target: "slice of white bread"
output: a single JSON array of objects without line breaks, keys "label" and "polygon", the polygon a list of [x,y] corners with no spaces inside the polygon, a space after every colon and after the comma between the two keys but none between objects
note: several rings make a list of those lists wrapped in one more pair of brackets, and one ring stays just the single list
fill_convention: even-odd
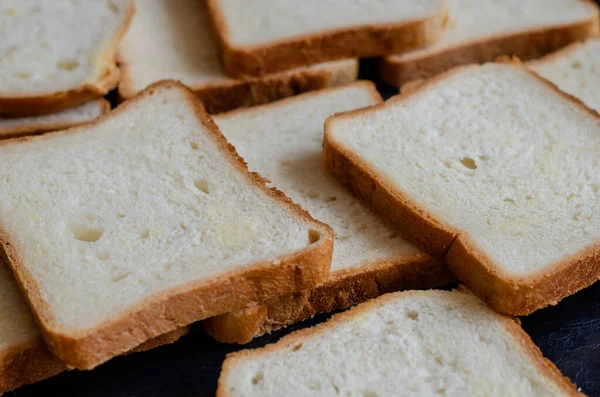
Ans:
[{"label": "slice of white bread", "polygon": [[600,18],[597,7],[593,1],[585,0],[449,0],[450,8],[450,19],[446,33],[439,41],[425,48],[383,58],[380,62],[380,75],[388,83],[398,87],[409,81],[433,76],[460,65],[493,61],[500,55],[515,56],[527,60],[547,54],[575,41],[582,40],[599,33]]},{"label": "slice of white bread", "polygon": [[220,133],[194,94],[183,85],[173,82],[162,82],[150,87],[109,114],[86,126],[38,136],[0,142],[0,245],[4,250],[51,350],[68,365],[76,368],[89,369],[156,336],[199,320],[243,307],[252,302],[313,287],[326,278],[331,260],[333,239],[331,228],[315,220],[279,192],[266,187],[259,176],[248,172],[244,163]]},{"label": "slice of white bread", "polygon": [[138,4],[136,14],[131,25],[121,44],[119,54],[119,62],[121,69],[121,80],[119,84],[119,93],[121,98],[128,99],[153,83],[164,79],[180,80],[197,93],[209,113],[218,113],[236,108],[266,103],[303,92],[347,83],[357,78],[358,70],[358,60],[350,59],[325,63],[258,78],[239,80],[228,78],[223,68],[219,55],[218,47],[212,31],[204,2],[195,0],[145,0],[142,4]]},{"label": "slice of white bread", "polygon": [[357,195],[398,225],[400,232],[431,254],[445,255],[451,271],[480,297],[498,311],[509,314],[522,315],[558,301],[597,280],[600,274],[600,213],[596,210],[600,202],[600,174],[596,169],[600,164],[600,116],[538,76],[519,65],[507,64],[459,67],[381,105],[328,119],[326,123],[324,150],[328,169]]},{"label": "slice of white bread", "polygon": [[336,233],[331,271],[326,282],[314,290],[271,299],[244,309],[205,320],[204,325],[209,334],[221,342],[247,343],[253,338],[310,317],[314,314],[344,309],[384,293],[404,289],[423,289],[441,286],[456,281],[446,266],[400,238],[397,232],[388,227],[324,171],[322,161],[323,124],[326,118],[336,113],[378,104],[383,100],[371,82],[360,82],[340,87],[301,95],[271,104],[227,113],[214,118],[221,131],[248,163],[250,169],[262,175],[294,201],[310,212],[312,216],[330,225]]},{"label": "slice of white bread", "polygon": [[[45,379],[66,370],[64,364],[48,350],[24,300],[21,295],[10,271],[2,259],[0,260],[0,394],[10,391],[19,387]],[[142,351],[162,345],[174,342],[190,331],[188,326],[176,330],[148,341],[132,351]]]},{"label": "slice of white bread", "polygon": [[536,61],[531,61],[526,64],[527,68],[550,81],[563,91],[580,99],[589,107],[600,113],[600,38],[592,38],[583,43],[575,43],[563,49]]},{"label": "slice of white bread", "polygon": [[217,397],[320,396],[375,397],[412,396],[416,397],[459,396],[505,397],[510,396],[572,396],[581,395],[550,361],[544,358],[539,350],[514,319],[495,313],[469,292],[431,290],[427,291],[409,291],[384,295],[333,317],[327,322],[311,328],[295,332],[264,348],[233,353],[226,358],[218,383]]},{"label": "slice of white bread", "polygon": [[4,139],[33,134],[63,129],[87,123],[110,111],[110,103],[104,99],[90,101],[76,107],[64,110],[57,113],[44,115],[8,118],[4,117],[0,117],[0,139]]},{"label": "slice of white bread", "polygon": [[90,100],[101,97],[117,85],[119,74],[115,59],[121,37],[125,32],[135,9],[133,0],[54,1],[38,0],[3,0],[0,4],[0,99],[0,114],[15,116],[26,116],[53,113],[79,105]]},{"label": "slice of white bread", "polygon": [[403,0],[388,1],[384,0],[349,0],[341,2],[337,0],[305,0],[300,2],[291,0],[265,0],[248,5],[238,0],[206,0],[221,44],[224,66],[230,76],[236,77],[265,75],[307,65],[344,58],[367,57],[392,54],[432,43],[441,37],[447,21],[447,11],[446,0],[425,0],[421,1]]}]

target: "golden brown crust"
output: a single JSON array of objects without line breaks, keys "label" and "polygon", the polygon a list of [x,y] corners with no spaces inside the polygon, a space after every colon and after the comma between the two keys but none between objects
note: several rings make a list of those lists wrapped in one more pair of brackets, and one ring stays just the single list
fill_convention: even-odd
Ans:
[{"label": "golden brown crust", "polygon": [[127,12],[123,23],[106,46],[101,57],[104,65],[110,65],[109,69],[104,71],[102,75],[90,76],[92,80],[84,83],[80,86],[66,91],[33,95],[4,93],[0,97],[0,116],[31,116],[54,113],[77,106],[85,102],[102,97],[117,86],[120,75],[115,58],[120,42],[131,22],[135,13],[135,0],[127,0]]},{"label": "golden brown crust", "polygon": [[237,47],[231,44],[227,34],[227,25],[219,4],[218,0],[207,0],[207,6],[219,40],[225,69],[230,76],[235,77],[253,76],[258,77],[307,65],[345,58],[360,58],[378,56],[402,52],[429,44],[439,39],[445,29],[448,13],[447,7],[440,8],[436,14],[424,19],[395,24],[366,25],[325,31],[308,35],[288,38],[259,45],[243,47]]},{"label": "golden brown crust", "polygon": [[[330,131],[330,117],[325,126],[324,152],[326,168],[358,197],[387,219],[396,225],[406,239],[413,242],[434,256],[447,255],[447,262],[453,273],[484,301],[500,312],[511,315],[525,315],[543,307],[553,304],[596,281],[600,275],[600,243],[583,250],[575,255],[541,271],[534,277],[526,278],[502,273],[494,262],[480,250],[476,249],[465,234],[451,227],[408,198],[405,193],[392,186],[367,163],[335,141]],[[378,107],[391,106],[465,69],[480,67],[474,64],[456,68],[422,83],[391,99]],[[556,86],[524,68],[517,60],[512,65],[523,69],[537,80],[599,121],[600,114],[586,107],[580,100],[560,91]],[[337,117],[353,117],[371,111],[368,109],[360,109]]]},{"label": "golden brown crust", "polygon": [[[230,397],[226,382],[230,372],[234,370],[236,362],[251,357],[255,357],[285,348],[291,345],[297,345],[302,343],[306,340],[324,333],[337,326],[353,319],[373,308],[383,306],[386,302],[416,293],[418,291],[405,291],[387,294],[361,304],[350,310],[335,315],[326,322],[313,327],[296,331],[283,337],[277,342],[258,349],[248,349],[228,354],[223,364],[217,387],[217,397]],[[490,311],[490,314],[496,317],[514,337],[539,370],[552,380],[567,394],[573,396],[584,396],[579,393],[569,379],[563,376],[553,363],[544,357],[539,349],[530,338],[513,318]],[[457,289],[458,293],[468,293],[465,287]]]},{"label": "golden brown crust", "polygon": [[314,290],[299,292],[281,297],[271,299],[244,309],[207,319],[204,323],[206,332],[219,342],[245,344],[255,338],[309,318],[318,313],[327,313],[337,310],[342,310],[389,292],[439,287],[453,283],[457,280],[442,261],[434,259],[425,254],[394,258],[366,264],[358,268],[339,271],[331,274],[326,282]]},{"label": "golden brown crust", "polygon": [[[251,78],[235,80],[229,79],[206,84],[192,84],[188,85],[201,99],[207,111],[212,114],[220,113],[242,107],[246,107],[264,104],[288,97],[294,96],[305,92],[327,88],[345,84],[357,79],[358,75],[358,60],[353,60],[346,65],[331,65],[331,67],[313,68],[300,68],[259,78]],[[119,60],[122,76],[119,86],[119,94],[120,100],[125,100],[134,96],[136,92],[133,86],[130,67],[125,56],[121,55]]]},{"label": "golden brown crust", "polygon": [[275,267],[271,261],[255,263],[205,281],[192,282],[149,297],[91,329],[70,332],[54,320],[47,304],[41,297],[39,287],[22,260],[20,253],[25,248],[14,245],[8,232],[0,226],[0,246],[4,249],[9,263],[42,331],[43,336],[51,350],[72,368],[90,369],[121,353],[128,351],[151,338],[197,321],[243,307],[254,301],[262,301],[274,296],[312,288],[325,280],[330,267],[333,245],[333,233],[330,227],[311,218],[309,214],[291,201],[281,192],[266,187],[263,178],[257,174],[249,172],[244,161],[238,155],[234,147],[227,142],[192,91],[178,82],[164,81],[152,85],[133,99],[124,103],[112,112],[85,126],[36,136],[0,141],[0,146],[23,143],[76,133],[87,129],[125,111],[139,101],[163,88],[175,88],[183,91],[195,111],[199,121],[204,125],[217,146],[246,179],[249,184],[259,189],[277,205],[283,205],[295,216],[313,226],[307,238],[312,243],[304,250],[278,258],[279,264]]},{"label": "golden brown crust", "polygon": [[[60,122],[56,122],[52,124],[48,123],[38,123],[34,122],[25,122],[17,127],[2,127],[0,123],[0,139],[6,139],[54,131],[81,125],[86,123],[89,121],[73,123],[64,121]],[[100,109],[99,115],[103,115],[109,112],[111,108],[110,103],[104,99],[96,100]]]},{"label": "golden brown crust", "polygon": [[[537,29],[465,42],[450,48],[440,50],[436,52],[426,53],[415,59],[403,60],[401,56],[390,56],[382,58],[379,63],[379,73],[382,79],[393,86],[400,87],[408,81],[432,77],[457,66],[473,63],[483,63],[493,61],[499,56],[506,55],[515,56],[523,60],[528,60],[542,56],[557,50],[571,43],[582,40],[600,34],[600,20],[597,13],[586,20],[573,24],[552,26],[544,29]],[[584,0],[595,8],[595,3]]]}]

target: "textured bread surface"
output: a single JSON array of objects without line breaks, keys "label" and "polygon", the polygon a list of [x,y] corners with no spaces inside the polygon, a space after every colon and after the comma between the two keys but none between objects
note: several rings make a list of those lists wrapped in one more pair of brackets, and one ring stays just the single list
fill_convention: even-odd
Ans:
[{"label": "textured bread surface", "polygon": [[14,137],[63,129],[87,123],[110,111],[110,103],[102,98],[98,100],[90,101],[79,106],[61,111],[57,113],[44,115],[23,117],[5,118],[0,118],[0,139],[12,138]]},{"label": "textured bread surface", "polygon": [[134,12],[134,0],[47,1],[43,0],[5,0],[0,5],[0,114],[27,116],[55,112],[80,104],[88,100],[102,96],[117,85],[118,71],[114,58],[121,37],[124,33]]},{"label": "textured bread surface", "polygon": [[44,336],[53,351],[70,366],[88,369],[153,337],[198,320],[244,306],[251,302],[312,287],[325,279],[331,258],[332,235],[330,228],[314,220],[277,191],[267,189],[259,176],[248,173],[243,162],[218,131],[193,93],[178,83],[163,82],[151,87],[107,116],[87,126],[27,139],[5,141],[0,147],[0,177],[3,187],[0,200],[0,241],[41,325]]},{"label": "textured bread surface", "polygon": [[208,0],[209,10],[221,43],[224,66],[230,76],[260,76],[297,67],[335,59],[376,56],[394,53],[423,46],[437,40],[445,28],[447,12],[446,0],[409,1],[405,0],[383,0],[371,1],[353,0],[342,2],[334,0],[311,0],[299,2],[288,0],[266,0],[241,3],[237,0]]},{"label": "textured bread surface", "polygon": [[525,332],[512,319],[495,313],[472,295],[466,292],[429,290],[395,293],[382,296],[334,317],[324,324],[290,334],[276,343],[257,350],[249,350],[233,353],[226,358],[219,381],[217,397],[246,396],[346,396],[350,397],[427,396],[579,396],[572,384],[544,357]]},{"label": "textured bread surface", "polygon": [[202,100],[209,113],[216,113],[236,108],[266,103],[303,92],[343,84],[356,79],[358,71],[358,62],[355,58],[325,63],[260,78],[232,79],[227,76],[220,60],[217,42],[212,32],[205,5],[202,1],[190,0],[146,0],[142,4],[138,4],[136,14],[128,31],[121,44],[119,54],[119,62],[121,69],[121,80],[119,84],[119,95],[125,99],[130,98],[153,83],[165,79],[179,80],[195,91]]},{"label": "textured bread surface", "polygon": [[460,65],[493,61],[499,56],[506,55],[516,56],[524,60],[541,56],[556,50],[572,42],[580,40],[599,33],[600,19],[597,8],[592,1],[582,0],[449,0],[450,11],[447,31],[441,39],[427,47],[383,58],[380,64],[380,72],[384,80],[391,84],[399,87],[406,82],[411,80],[430,77]]},{"label": "textured bread surface", "polygon": [[[370,106],[381,102],[381,98],[372,83],[361,82],[314,93],[309,93],[271,104],[216,116],[215,121],[225,136],[248,163],[250,169],[262,175],[317,219],[330,225],[335,231],[334,250],[330,274],[325,284],[312,291],[271,299],[261,304],[264,308],[252,307],[206,320],[205,327],[218,341],[247,343],[254,337],[307,318],[318,312],[326,312],[347,307],[378,295],[383,292],[402,288],[428,288],[439,286],[452,280],[447,268],[398,236],[397,232],[384,223],[324,171],[322,161],[323,124],[326,118],[336,113]],[[258,320],[256,316],[260,311],[263,315]]]},{"label": "textured bread surface", "polygon": [[517,65],[487,64],[458,68],[379,106],[327,119],[325,138],[327,168],[359,196],[377,210],[385,213],[400,227],[400,231],[430,253],[448,256],[449,268],[475,292],[497,310],[510,314],[524,314],[557,301],[592,283],[600,274],[598,211],[600,176],[595,170],[599,163],[600,137],[600,117],[576,100],[567,96],[545,81]]},{"label": "textured bread surface", "polygon": [[550,81],[563,91],[580,99],[589,107],[600,113],[600,38],[592,38],[583,43],[576,43],[562,50],[538,60],[527,63],[527,68]]}]

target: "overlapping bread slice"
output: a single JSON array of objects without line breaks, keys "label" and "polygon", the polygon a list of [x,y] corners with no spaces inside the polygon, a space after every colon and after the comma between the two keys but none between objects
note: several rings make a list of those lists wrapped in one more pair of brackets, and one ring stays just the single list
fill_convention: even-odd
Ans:
[{"label": "overlapping bread slice", "polygon": [[529,337],[513,319],[496,313],[471,294],[460,290],[450,291],[431,290],[427,291],[410,291],[388,294],[362,304],[315,327],[295,332],[285,337],[278,342],[260,349],[236,352],[226,357],[219,380],[217,397],[317,396],[382,397],[406,396],[411,397],[472,396],[502,397],[509,396],[582,396],[551,362],[545,359]]},{"label": "overlapping bread slice", "polygon": [[119,72],[114,58],[121,38],[126,31],[135,9],[134,0],[77,1],[4,0],[0,5],[0,73],[0,114],[14,116],[28,116],[53,113],[79,105],[92,99],[101,97],[118,84]]},{"label": "overlapping bread slice", "polygon": [[314,287],[327,276],[332,252],[332,233],[329,227],[316,221],[277,191],[266,188],[261,178],[248,172],[243,162],[219,132],[194,94],[182,85],[174,82],[163,82],[151,87],[106,116],[86,126],[24,139],[3,141],[0,145],[0,244],[4,250],[51,350],[70,367],[89,369],[154,337],[199,320],[243,307],[251,302]]},{"label": "overlapping bread slice", "polygon": [[563,91],[580,99],[590,108],[600,113],[600,38],[592,38],[582,43],[575,43],[563,49],[536,61],[527,62],[526,67],[534,72],[550,81]]},{"label": "overlapping bread slice", "polygon": [[[48,350],[24,300],[19,291],[12,275],[4,260],[0,259],[0,394],[7,392],[22,386],[42,380],[55,375],[67,369],[61,361]],[[183,327],[169,333],[150,340],[132,350],[135,351],[143,351],[164,344],[173,343],[189,331],[189,327]]]},{"label": "overlapping bread slice", "polygon": [[248,343],[252,338],[305,319],[315,314],[343,309],[384,293],[404,289],[419,289],[439,286],[455,281],[446,266],[400,238],[396,232],[379,219],[324,171],[322,160],[323,125],[326,118],[333,114],[381,103],[381,98],[371,82],[361,82],[340,87],[301,95],[267,105],[232,112],[216,116],[215,120],[223,133],[248,163],[250,169],[258,172],[316,218],[332,226],[336,234],[330,275],[325,283],[314,290],[271,299],[244,309],[205,320],[205,328],[216,339],[223,342]]},{"label": "overlapping bread slice", "polygon": [[515,56],[527,60],[547,54],[577,40],[582,40],[599,33],[600,18],[597,6],[591,0],[449,0],[450,10],[450,19],[446,33],[440,40],[425,48],[383,58],[380,63],[380,74],[385,81],[398,87],[409,81],[422,78],[428,78],[460,65],[493,61],[499,56]]},{"label": "overlapping bread slice", "polygon": [[34,116],[4,118],[0,118],[0,139],[4,139],[33,134],[63,129],[87,123],[92,121],[110,110],[110,103],[104,99],[99,99],[88,102],[76,107],[67,109],[53,114]]},{"label": "overlapping bread slice", "polygon": [[340,181],[366,202],[394,222],[407,238],[432,254],[445,255],[450,269],[480,297],[498,311],[509,314],[522,315],[557,302],[596,281],[600,274],[600,214],[597,210],[600,200],[600,116],[522,66],[509,64],[484,64],[457,68],[381,105],[331,118],[326,123],[324,148],[327,167]]},{"label": "overlapping bread slice", "polygon": [[240,77],[249,76],[261,76],[311,64],[345,58],[381,56],[400,52],[430,44],[441,37],[447,21],[447,0],[429,0],[423,1],[399,0],[393,1],[375,0],[371,1],[351,0],[342,2],[335,0],[305,0],[300,2],[287,0],[264,0],[248,5],[238,0],[206,0],[220,41],[224,66],[230,76]]},{"label": "overlapping bread slice", "polygon": [[352,59],[324,63],[258,78],[240,79],[231,79],[226,75],[219,57],[218,46],[212,31],[206,10],[206,6],[203,1],[178,0],[147,0],[138,5],[134,20],[120,47],[119,60],[122,71],[119,93],[122,98],[130,98],[154,82],[164,79],[172,79],[179,80],[195,91],[202,100],[209,113],[216,113],[242,107],[265,103],[307,91],[343,84],[356,79],[358,72],[358,60]]}]

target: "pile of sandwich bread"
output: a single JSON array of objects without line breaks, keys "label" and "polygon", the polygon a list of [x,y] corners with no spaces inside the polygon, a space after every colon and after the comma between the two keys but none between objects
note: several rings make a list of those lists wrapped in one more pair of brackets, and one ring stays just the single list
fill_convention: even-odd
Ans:
[{"label": "pile of sandwich bread", "polygon": [[[218,396],[567,396],[581,393],[536,347],[514,318],[553,305],[600,278],[600,37],[598,7],[586,0],[300,0],[88,0],[84,1],[0,0],[0,394],[71,369],[89,370],[117,356],[175,342],[198,320],[216,341],[241,344],[317,314],[352,308],[313,328],[295,332],[264,348],[237,352],[226,358],[218,384]],[[376,58],[380,77],[401,91],[385,103],[371,82],[357,81],[358,58]]]}]

